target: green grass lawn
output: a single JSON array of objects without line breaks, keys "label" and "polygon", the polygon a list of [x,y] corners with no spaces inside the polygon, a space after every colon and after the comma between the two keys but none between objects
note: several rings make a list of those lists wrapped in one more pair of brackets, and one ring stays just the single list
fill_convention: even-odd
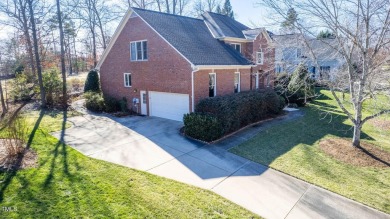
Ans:
[{"label": "green grass lawn", "polygon": [[[322,139],[340,137],[352,138],[352,130],[351,123],[341,112],[329,91],[321,90],[322,96],[318,99],[306,107],[301,109],[305,112],[305,116],[297,120],[278,125],[260,133],[252,139],[230,150],[234,153],[270,167],[284,172],[342,195],[373,207],[385,212],[390,213],[390,168],[356,167],[336,160],[324,153],[319,147],[319,141]],[[390,130],[381,130],[367,122],[363,128],[363,140],[390,152]],[[380,120],[390,120],[389,116],[381,116]]]},{"label": "green grass lawn", "polygon": [[[0,173],[0,218],[128,218],[258,218],[254,214],[211,192],[181,183],[106,162],[89,158],[61,143],[53,137],[49,133],[71,125],[63,121],[64,114],[60,112],[49,112],[41,114],[35,112],[26,115],[31,126],[31,147],[39,154],[38,167],[15,172]],[[2,207],[11,207],[17,211],[7,212],[3,211]],[[71,116],[69,112],[66,117]]]}]

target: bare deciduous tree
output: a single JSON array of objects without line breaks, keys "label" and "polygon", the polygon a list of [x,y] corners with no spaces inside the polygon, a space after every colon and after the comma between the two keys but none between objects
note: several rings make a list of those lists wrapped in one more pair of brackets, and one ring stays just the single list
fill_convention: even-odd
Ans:
[{"label": "bare deciduous tree", "polygon": [[45,90],[43,85],[42,74],[42,69],[40,57],[39,48],[39,43],[37,33],[36,22],[34,12],[33,4],[33,0],[27,0],[28,4],[28,10],[29,8],[31,26],[33,39],[34,52],[36,68],[37,68],[37,73],[40,91],[41,101],[41,105],[44,109],[46,106],[46,95]]},{"label": "bare deciduous tree", "polygon": [[[278,15],[281,20],[286,20],[286,10],[293,8],[297,11],[299,17],[295,23],[295,27],[303,37],[301,37],[302,42],[308,49],[308,57],[314,61],[318,69],[320,68],[316,58],[316,48],[309,43],[311,39],[316,37],[320,29],[329,29],[336,37],[336,44],[330,44],[324,39],[319,39],[330,48],[337,52],[344,59],[345,65],[339,69],[333,70],[328,78],[321,81],[328,85],[335,99],[343,112],[353,124],[353,136],[352,145],[360,148],[361,130],[363,125],[369,120],[390,112],[390,103],[389,94],[390,90],[389,77],[389,73],[384,68],[386,62],[390,56],[389,50],[390,36],[389,38],[390,18],[390,2],[387,0],[358,0],[354,1],[346,0],[308,0],[304,1],[282,0],[262,0],[260,3],[272,9],[274,15]],[[350,94],[350,100],[344,103],[336,91],[347,89]],[[352,111],[347,105],[349,102],[352,106]],[[364,115],[364,112],[371,112],[371,115]]]}]

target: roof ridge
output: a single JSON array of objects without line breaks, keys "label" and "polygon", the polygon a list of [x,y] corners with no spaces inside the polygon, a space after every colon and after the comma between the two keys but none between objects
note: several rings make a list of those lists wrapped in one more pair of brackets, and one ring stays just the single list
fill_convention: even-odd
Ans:
[{"label": "roof ridge", "polygon": [[178,17],[192,19],[196,20],[203,21],[202,19],[186,16],[174,14],[172,14],[164,12],[157,11],[151,10],[140,8],[134,7],[130,7],[133,9],[135,9],[149,12],[165,15]]}]

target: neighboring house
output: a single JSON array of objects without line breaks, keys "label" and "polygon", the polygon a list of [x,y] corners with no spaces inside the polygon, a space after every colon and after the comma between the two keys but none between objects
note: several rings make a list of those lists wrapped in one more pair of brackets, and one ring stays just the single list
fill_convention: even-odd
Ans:
[{"label": "neighboring house", "polygon": [[201,100],[205,98],[234,93],[273,85],[274,71],[274,50],[271,37],[265,29],[257,29],[251,30],[244,25],[226,16],[213,13],[205,13],[198,19],[135,8],[131,8],[122,20],[113,37],[97,66],[100,72],[101,86],[104,94],[117,98],[126,97],[129,102],[129,106],[140,113],[145,115],[161,117],[181,121],[184,114],[194,111],[194,106]]},{"label": "neighboring house", "polygon": [[291,73],[295,70],[298,65],[302,63],[306,65],[313,78],[320,79],[331,76],[331,72],[336,72],[344,64],[344,60],[337,50],[337,39],[306,39],[307,45],[305,43],[300,34],[288,34],[284,35],[272,35],[275,46],[275,72],[278,73],[284,72]]}]

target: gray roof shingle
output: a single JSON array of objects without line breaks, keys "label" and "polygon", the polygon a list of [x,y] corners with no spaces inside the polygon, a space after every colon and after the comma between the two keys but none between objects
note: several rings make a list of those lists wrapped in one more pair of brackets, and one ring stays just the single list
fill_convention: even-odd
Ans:
[{"label": "gray roof shingle", "polygon": [[249,28],[241,23],[225,15],[220,14],[211,12],[207,12],[202,15],[213,34],[216,38],[224,37],[228,37],[241,38],[245,39],[245,37],[243,33],[244,30],[248,30]]},{"label": "gray roof shingle", "polygon": [[244,57],[230,46],[214,38],[203,20],[153,11],[146,10],[137,8],[133,8],[134,11],[151,26],[174,47],[190,61],[195,65],[249,65],[253,63]]}]

